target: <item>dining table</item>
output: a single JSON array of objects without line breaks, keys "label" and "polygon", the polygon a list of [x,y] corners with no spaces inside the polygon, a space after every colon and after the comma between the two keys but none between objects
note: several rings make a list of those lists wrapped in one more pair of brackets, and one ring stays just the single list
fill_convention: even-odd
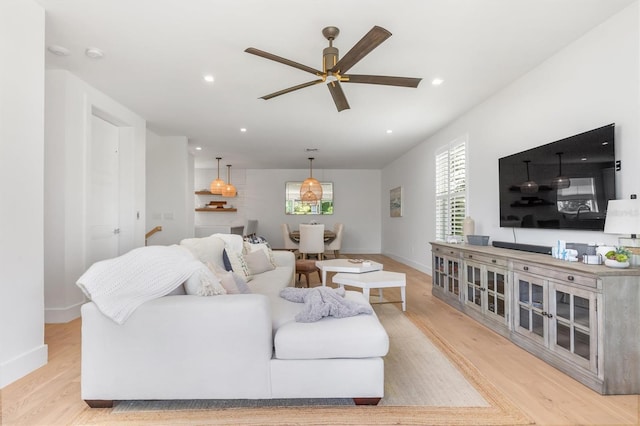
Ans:
[{"label": "dining table", "polygon": [[[325,230],[324,233],[324,241],[325,243],[329,243],[335,239],[336,235],[334,231],[330,230]],[[299,230],[295,230],[290,232],[289,236],[292,241],[296,243],[300,243],[300,234]]]}]

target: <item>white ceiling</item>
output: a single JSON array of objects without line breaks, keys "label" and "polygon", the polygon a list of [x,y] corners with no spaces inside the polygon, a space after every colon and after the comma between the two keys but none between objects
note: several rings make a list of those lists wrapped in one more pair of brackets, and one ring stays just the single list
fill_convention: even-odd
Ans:
[{"label": "white ceiling", "polygon": [[[158,134],[188,136],[190,147],[201,146],[203,151],[192,151],[200,164],[222,155],[223,163],[242,168],[306,168],[308,164],[306,148],[316,148],[314,168],[381,168],[456,118],[635,0],[268,0],[37,0],[46,10],[46,43],[64,46],[72,52],[65,58],[46,53],[47,68],[65,68],[145,118],[150,129]],[[349,71],[355,74],[374,74],[424,78],[417,89],[361,84],[342,84],[351,109],[338,112],[324,83],[265,101],[258,97],[314,79],[314,75],[243,52],[251,46],[321,70],[321,50],[329,44],[320,31],[327,26],[337,26],[341,31],[334,44],[343,56],[374,24],[385,28],[394,34]],[[106,53],[101,61],[85,57],[84,50],[89,47],[98,47]],[[216,82],[207,85],[202,78],[207,73],[213,74]],[[436,76],[445,80],[438,88],[430,83]]]}]

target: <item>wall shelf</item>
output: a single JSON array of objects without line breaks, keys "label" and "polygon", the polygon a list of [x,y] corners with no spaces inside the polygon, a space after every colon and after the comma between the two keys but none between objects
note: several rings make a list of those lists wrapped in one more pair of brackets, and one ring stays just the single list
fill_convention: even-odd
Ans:
[{"label": "wall shelf", "polygon": [[[210,201],[207,207],[201,207],[195,208],[195,212],[237,212],[237,208],[225,208],[224,206],[228,201]],[[203,190],[199,191],[195,191],[195,195],[202,195],[213,196],[219,194],[212,194],[210,191]]]},{"label": "wall shelf", "polygon": [[195,211],[198,212],[237,212],[237,208],[196,208]]},{"label": "wall shelf", "polygon": [[[194,191],[195,195],[213,196],[217,196],[222,197],[222,195],[220,194],[214,194],[207,190],[201,190],[197,191]],[[229,198],[235,198],[239,195],[236,192],[236,196],[232,197],[226,197]]]}]

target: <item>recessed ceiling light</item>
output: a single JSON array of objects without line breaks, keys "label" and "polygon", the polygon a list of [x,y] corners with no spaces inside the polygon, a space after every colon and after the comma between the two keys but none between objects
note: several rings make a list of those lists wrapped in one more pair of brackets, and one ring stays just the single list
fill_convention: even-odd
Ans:
[{"label": "recessed ceiling light", "polygon": [[601,143],[603,144],[601,145],[605,146],[609,144],[609,142],[607,141],[605,141]]},{"label": "recessed ceiling light", "polygon": [[197,146],[196,145],[195,150],[200,151],[202,150],[202,147],[201,146]]},{"label": "recessed ceiling light", "polygon": [[47,48],[48,51],[53,54],[57,56],[68,56],[72,53],[68,49],[62,46],[58,45],[49,45]]},{"label": "recessed ceiling light", "polygon": [[432,80],[432,85],[436,86],[441,85],[444,81],[445,80],[438,78],[436,78]]},{"label": "recessed ceiling light", "polygon": [[391,129],[389,129],[385,131],[387,132],[385,133],[389,134],[393,133],[393,130]]},{"label": "recessed ceiling light", "polygon": [[587,159],[588,158],[585,157],[581,158],[581,161],[587,161]]},{"label": "recessed ceiling light", "polygon": [[240,128],[241,133],[242,132],[246,132],[248,130],[245,128]]},{"label": "recessed ceiling light", "polygon": [[100,59],[104,56],[104,52],[100,49],[93,47],[88,47],[85,51],[85,55],[90,58],[93,59]]},{"label": "recessed ceiling light", "polygon": [[214,82],[214,78],[213,75],[208,74],[203,76],[204,80],[209,83],[213,83]]}]

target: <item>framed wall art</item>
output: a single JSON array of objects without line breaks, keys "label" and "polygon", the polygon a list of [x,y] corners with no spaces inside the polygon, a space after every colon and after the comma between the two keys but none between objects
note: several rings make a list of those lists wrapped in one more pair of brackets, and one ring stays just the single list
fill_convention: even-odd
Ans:
[{"label": "framed wall art", "polygon": [[390,217],[402,217],[402,187],[397,187],[390,190]]}]

